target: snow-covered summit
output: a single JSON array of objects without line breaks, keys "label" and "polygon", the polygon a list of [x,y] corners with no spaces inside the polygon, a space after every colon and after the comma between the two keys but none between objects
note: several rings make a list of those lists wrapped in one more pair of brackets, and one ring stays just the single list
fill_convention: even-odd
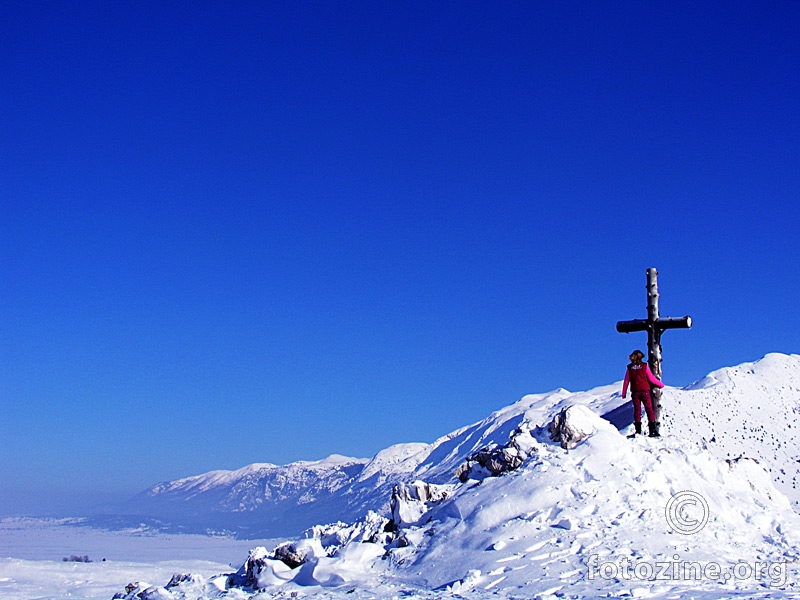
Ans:
[{"label": "snow-covered summit", "polygon": [[800,384],[800,373],[797,368],[800,364],[800,355],[793,354],[769,353],[757,361],[743,363],[737,366],[721,368],[712,372],[700,380],[683,389],[689,390],[704,389],[716,386],[736,386],[738,382],[760,385],[768,385],[767,382],[782,383],[784,387],[794,388]]},{"label": "snow-covered summit", "polygon": [[767,468],[777,488],[789,498],[795,510],[800,512],[800,434],[800,356],[772,353],[759,360],[717,370],[700,380],[681,390],[667,389],[662,403],[664,427],[667,434],[707,448],[712,455],[721,459],[732,459],[743,456],[758,460]]}]

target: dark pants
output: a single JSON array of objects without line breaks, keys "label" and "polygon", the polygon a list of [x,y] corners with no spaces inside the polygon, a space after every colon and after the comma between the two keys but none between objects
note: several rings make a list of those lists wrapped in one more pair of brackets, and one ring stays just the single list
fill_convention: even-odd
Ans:
[{"label": "dark pants", "polygon": [[642,402],[644,404],[648,419],[651,423],[656,420],[653,408],[651,393],[648,389],[644,391],[632,391],[631,393],[634,409],[634,422],[641,422],[642,416]]}]

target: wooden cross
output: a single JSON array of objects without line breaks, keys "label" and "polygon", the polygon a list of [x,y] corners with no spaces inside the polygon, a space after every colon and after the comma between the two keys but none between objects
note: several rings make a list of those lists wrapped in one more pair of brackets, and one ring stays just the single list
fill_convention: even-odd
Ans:
[{"label": "wooden cross", "polygon": [[[639,331],[648,331],[648,363],[653,374],[660,380],[662,379],[661,363],[662,359],[660,339],[663,332],[668,329],[683,328],[691,328],[692,320],[690,316],[671,318],[673,317],[661,318],[659,314],[658,302],[659,296],[657,282],[658,271],[654,268],[647,268],[648,318],[617,322],[616,328],[619,333],[629,333]],[[657,388],[653,390],[653,406],[655,413],[656,421],[660,421],[660,409],[661,389]]]}]

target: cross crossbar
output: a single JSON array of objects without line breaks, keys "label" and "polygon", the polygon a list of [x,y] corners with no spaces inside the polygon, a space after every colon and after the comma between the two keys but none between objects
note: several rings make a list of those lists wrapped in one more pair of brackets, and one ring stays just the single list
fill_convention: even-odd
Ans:
[{"label": "cross crossbar", "polygon": [[[692,320],[688,315],[684,317],[674,317],[660,318],[656,319],[654,323],[656,328],[662,330],[682,328],[691,328]],[[646,319],[635,319],[627,321],[618,321],[616,327],[617,331],[621,333],[629,333],[639,331],[646,331],[650,326],[650,321]]]}]

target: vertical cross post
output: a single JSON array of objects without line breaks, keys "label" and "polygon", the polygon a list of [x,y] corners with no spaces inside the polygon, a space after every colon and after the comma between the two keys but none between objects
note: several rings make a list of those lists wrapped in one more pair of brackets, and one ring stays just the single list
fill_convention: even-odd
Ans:
[{"label": "vertical cross post", "polygon": [[651,371],[660,380],[662,375],[661,366],[661,355],[660,336],[661,332],[658,328],[654,326],[660,317],[658,304],[659,300],[659,296],[657,278],[658,274],[656,268],[647,268],[647,293],[648,301],[647,305],[648,319],[648,325],[647,329],[648,335],[648,361]]},{"label": "vertical cross post", "polygon": [[[655,268],[647,268],[647,319],[639,319],[627,321],[618,321],[616,327],[617,331],[621,333],[629,333],[637,331],[647,331],[648,337],[648,363],[652,372],[658,379],[662,379],[662,372],[661,363],[662,359],[661,336],[664,330],[678,328],[691,328],[693,320],[689,316],[674,318],[670,317],[661,318],[659,314],[659,296],[657,279],[658,273]],[[661,395],[661,389],[657,388],[653,390],[653,406],[655,413],[656,421],[660,421]]]}]

